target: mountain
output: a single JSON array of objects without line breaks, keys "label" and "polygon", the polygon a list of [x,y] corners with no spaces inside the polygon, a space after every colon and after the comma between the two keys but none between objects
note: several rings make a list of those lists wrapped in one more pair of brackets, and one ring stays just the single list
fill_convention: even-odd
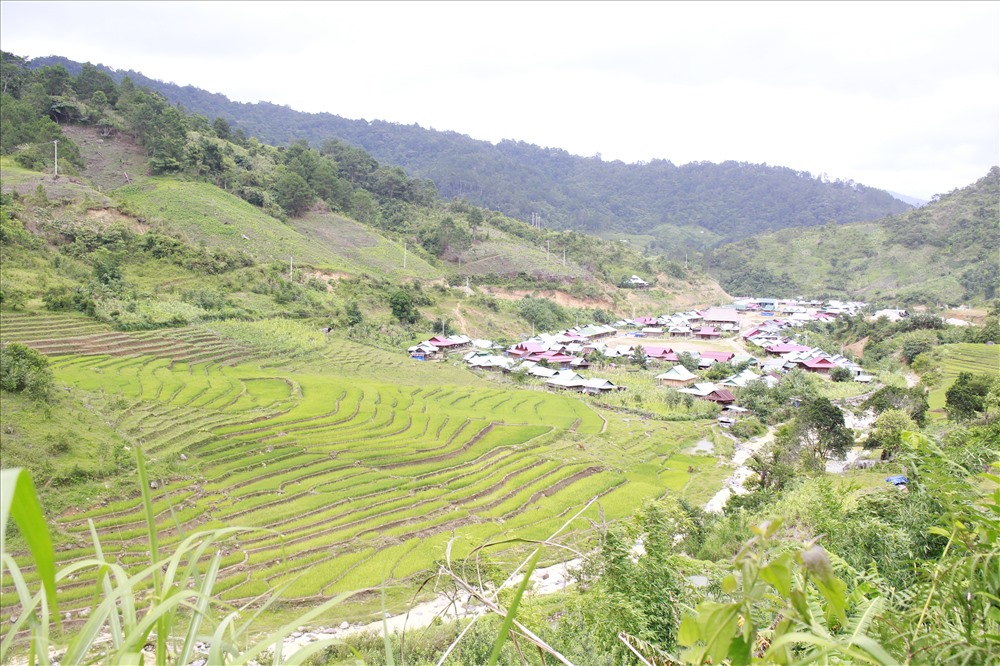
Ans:
[{"label": "mountain", "polygon": [[[578,230],[603,235],[620,234],[648,249],[673,253],[785,228],[871,220],[908,210],[910,206],[882,190],[847,181],[830,182],[807,173],[783,167],[729,161],[718,164],[699,162],[678,166],[665,159],[633,164],[572,155],[564,150],[509,140],[494,144],[457,133],[375,120],[352,120],[328,113],[309,114],[267,102],[253,104],[233,102],[221,94],[150,79],[141,73],[98,66],[118,82],[126,77],[155,91],[186,110],[209,118],[224,117],[232,127],[266,142],[281,145],[303,139],[316,147],[332,137],[364,149],[379,161],[404,167],[411,176],[432,179],[442,197],[463,199],[525,221],[539,215],[545,227]],[[80,71],[81,64],[59,57],[32,59],[31,68],[60,64],[73,73]]]},{"label": "mountain", "polygon": [[928,203],[927,200],[922,199],[898,193],[889,190],[888,193],[898,200],[918,208]]},{"label": "mountain", "polygon": [[990,300],[1000,295],[1000,211],[997,194],[1000,190],[1000,167],[994,166],[986,176],[969,186],[940,197],[918,209],[876,221],[805,229],[792,229],[742,240],[716,249],[708,258],[709,270],[729,293],[764,295],[796,293],[816,296],[853,297],[868,300],[899,298],[902,302],[952,304],[960,302]]}]

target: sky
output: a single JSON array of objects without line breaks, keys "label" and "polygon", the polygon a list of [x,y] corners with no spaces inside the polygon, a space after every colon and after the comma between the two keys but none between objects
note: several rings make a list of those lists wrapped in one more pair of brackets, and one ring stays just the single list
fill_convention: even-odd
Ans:
[{"label": "sky", "polygon": [[627,163],[663,158],[679,165],[694,161],[765,163],[856,182],[923,199],[974,183],[1000,162],[1000,2],[252,2],[0,2],[0,49],[25,57],[60,56],[119,69],[133,69],[155,79],[203,88],[242,102],[268,101],[302,111],[393,122],[457,132],[492,142],[511,139]]}]

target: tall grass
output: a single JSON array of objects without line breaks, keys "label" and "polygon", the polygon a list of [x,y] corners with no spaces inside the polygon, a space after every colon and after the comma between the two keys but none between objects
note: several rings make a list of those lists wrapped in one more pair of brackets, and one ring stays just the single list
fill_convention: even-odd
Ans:
[{"label": "tall grass", "polygon": [[[221,544],[231,536],[256,530],[252,528],[227,527],[189,534],[170,553],[160,551],[154,506],[145,462],[140,452],[137,456],[143,511],[147,526],[148,564],[135,572],[106,557],[92,519],[88,520],[93,546],[87,557],[73,561],[57,570],[51,537],[29,473],[22,469],[3,470],[0,475],[0,578],[14,586],[20,609],[0,643],[0,662],[6,662],[15,650],[23,649],[18,640],[28,633],[27,664],[49,664],[57,653],[59,664],[143,664],[145,645],[154,643],[156,664],[188,664],[194,656],[199,640],[209,644],[207,659],[211,664],[245,664],[270,652],[274,663],[300,664],[327,647],[341,642],[336,639],[315,642],[283,660],[282,645],[285,637],[297,627],[321,615],[353,594],[348,592],[337,595],[256,641],[250,636],[254,620],[281,595],[287,585],[269,594],[267,599],[255,599],[255,612],[248,606],[233,608],[216,599],[213,592],[222,561]],[[69,633],[61,630],[56,586],[96,572],[94,599],[83,625]],[[7,520],[14,520],[35,565],[35,576],[26,575],[7,548]]]}]

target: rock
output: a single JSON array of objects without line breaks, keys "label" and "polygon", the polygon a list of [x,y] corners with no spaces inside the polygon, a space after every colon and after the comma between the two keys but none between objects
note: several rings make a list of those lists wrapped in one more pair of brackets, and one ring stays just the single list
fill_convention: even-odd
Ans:
[{"label": "rock", "polygon": [[154,480],[149,483],[149,488],[155,490],[159,488],[159,484],[158,482]]},{"label": "rock", "polygon": [[688,576],[688,580],[692,586],[698,588],[707,586],[709,584],[709,580],[707,576],[700,575]]},{"label": "rock", "polygon": [[343,621],[339,626],[340,630],[344,630],[349,629],[350,625],[347,621]]},{"label": "rock", "polygon": [[298,631],[294,631],[289,634],[289,638],[296,639],[297,639],[303,635],[302,632]]},{"label": "rock", "polygon": [[89,616],[90,612],[90,608],[83,608],[85,609],[81,609],[78,613],[78,617],[85,618]]},{"label": "rock", "polygon": [[183,453],[181,454],[180,455],[180,460],[183,461],[187,461],[188,459],[187,455]]}]

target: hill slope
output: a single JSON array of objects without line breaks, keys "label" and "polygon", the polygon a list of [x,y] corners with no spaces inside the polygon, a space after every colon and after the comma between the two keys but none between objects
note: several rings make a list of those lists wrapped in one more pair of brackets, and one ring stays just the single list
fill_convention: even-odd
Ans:
[{"label": "hill slope", "polygon": [[[702,162],[679,166],[664,160],[633,164],[574,156],[563,150],[506,140],[496,145],[453,132],[444,132],[382,121],[350,120],[328,113],[308,114],[270,103],[245,104],[231,101],[223,95],[150,79],[137,72],[103,69],[119,82],[125,75],[194,113],[225,118],[235,127],[268,143],[285,144],[302,138],[315,145],[334,137],[363,148],[380,161],[404,166],[412,175],[433,180],[443,197],[460,197],[525,221],[538,212],[546,226],[605,234],[613,232],[648,236],[647,246],[661,251],[706,246],[714,236],[733,239],[789,227],[871,220],[911,208],[885,191],[850,182],[828,182],[788,168],[733,162],[718,164]],[[52,57],[33,60],[31,67],[62,64],[72,73],[82,66],[64,58]],[[676,232],[678,227],[694,227],[711,233],[705,238]]]},{"label": "hill slope", "polygon": [[1000,168],[996,167],[976,183],[942,197],[921,208],[873,222],[794,230],[747,239],[718,248],[709,258],[710,270],[730,294],[800,293],[818,296],[849,296],[872,300],[896,295],[909,302],[954,303],[966,300],[989,300],[1000,294],[1000,199]]}]

